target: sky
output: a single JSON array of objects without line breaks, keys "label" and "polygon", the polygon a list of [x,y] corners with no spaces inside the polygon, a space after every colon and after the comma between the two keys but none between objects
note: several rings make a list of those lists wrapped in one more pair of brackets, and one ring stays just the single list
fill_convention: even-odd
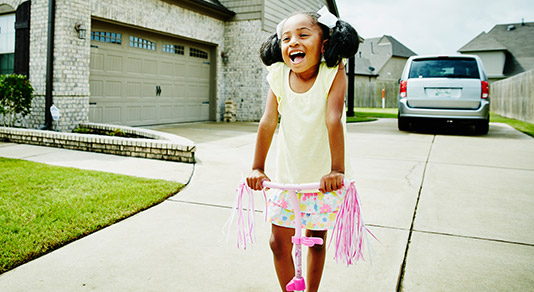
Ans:
[{"label": "sky", "polygon": [[484,31],[489,32],[496,24],[521,23],[522,19],[526,22],[534,22],[534,0],[398,0],[336,0],[340,18],[350,23],[364,39],[390,35],[419,55],[440,54],[456,54],[459,49]]}]

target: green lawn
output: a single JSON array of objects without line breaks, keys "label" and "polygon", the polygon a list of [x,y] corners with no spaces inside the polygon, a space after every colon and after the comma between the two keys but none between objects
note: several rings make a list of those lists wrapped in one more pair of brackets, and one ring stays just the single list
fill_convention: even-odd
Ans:
[{"label": "green lawn", "polygon": [[0,229],[0,274],[19,265],[49,252],[57,248],[159,203],[178,192],[184,186],[180,183],[161,180],[147,179],[101,172],[53,166],[22,160],[0,158]]},{"label": "green lawn", "polygon": [[518,130],[532,137],[534,137],[534,124],[533,124],[526,122],[508,118],[503,117],[493,113],[491,113],[490,116],[490,122],[504,123],[509,125]]},{"label": "green lawn", "polygon": [[[355,117],[347,117],[347,122],[358,122],[373,121],[379,118],[397,118],[397,108],[388,108],[384,109],[378,108],[355,108]],[[506,118],[498,115],[494,113],[490,113],[490,122],[503,123],[507,124],[520,131],[530,136],[534,137],[534,124],[529,123],[513,119]]]},{"label": "green lawn", "polygon": [[347,117],[347,122],[351,123],[354,122],[360,122],[373,121],[379,118],[397,118],[397,108],[388,108],[384,109],[378,108],[355,108],[354,110],[355,114],[354,117]]}]

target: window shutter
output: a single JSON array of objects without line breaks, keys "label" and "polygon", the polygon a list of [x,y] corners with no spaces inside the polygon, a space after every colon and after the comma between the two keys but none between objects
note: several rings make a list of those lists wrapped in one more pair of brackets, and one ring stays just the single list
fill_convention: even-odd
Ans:
[{"label": "window shutter", "polygon": [[14,71],[16,74],[20,74],[25,75],[29,77],[29,59],[30,37],[30,11],[31,1],[27,1],[20,4],[16,11],[15,30],[15,50]]}]

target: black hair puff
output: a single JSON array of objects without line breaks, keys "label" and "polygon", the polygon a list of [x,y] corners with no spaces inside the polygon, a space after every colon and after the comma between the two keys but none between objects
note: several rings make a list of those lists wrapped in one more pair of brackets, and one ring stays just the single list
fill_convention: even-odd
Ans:
[{"label": "black hair puff", "polygon": [[261,46],[260,51],[260,57],[263,63],[267,66],[271,65],[278,62],[283,62],[280,41],[275,33],[268,38]]},{"label": "black hair puff", "polygon": [[325,49],[323,55],[325,60],[328,67],[336,66],[340,62],[342,58],[349,58],[354,56],[358,50],[359,46],[359,37],[355,29],[348,23],[342,20],[338,20],[335,27],[332,29],[332,33],[325,45]]}]

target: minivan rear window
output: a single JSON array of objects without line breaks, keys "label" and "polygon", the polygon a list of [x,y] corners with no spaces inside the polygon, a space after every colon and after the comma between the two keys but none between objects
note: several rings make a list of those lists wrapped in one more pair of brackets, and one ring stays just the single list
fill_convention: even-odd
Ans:
[{"label": "minivan rear window", "polygon": [[476,60],[472,58],[423,58],[421,59],[414,59],[410,67],[409,78],[471,78],[480,79],[479,72]]}]

